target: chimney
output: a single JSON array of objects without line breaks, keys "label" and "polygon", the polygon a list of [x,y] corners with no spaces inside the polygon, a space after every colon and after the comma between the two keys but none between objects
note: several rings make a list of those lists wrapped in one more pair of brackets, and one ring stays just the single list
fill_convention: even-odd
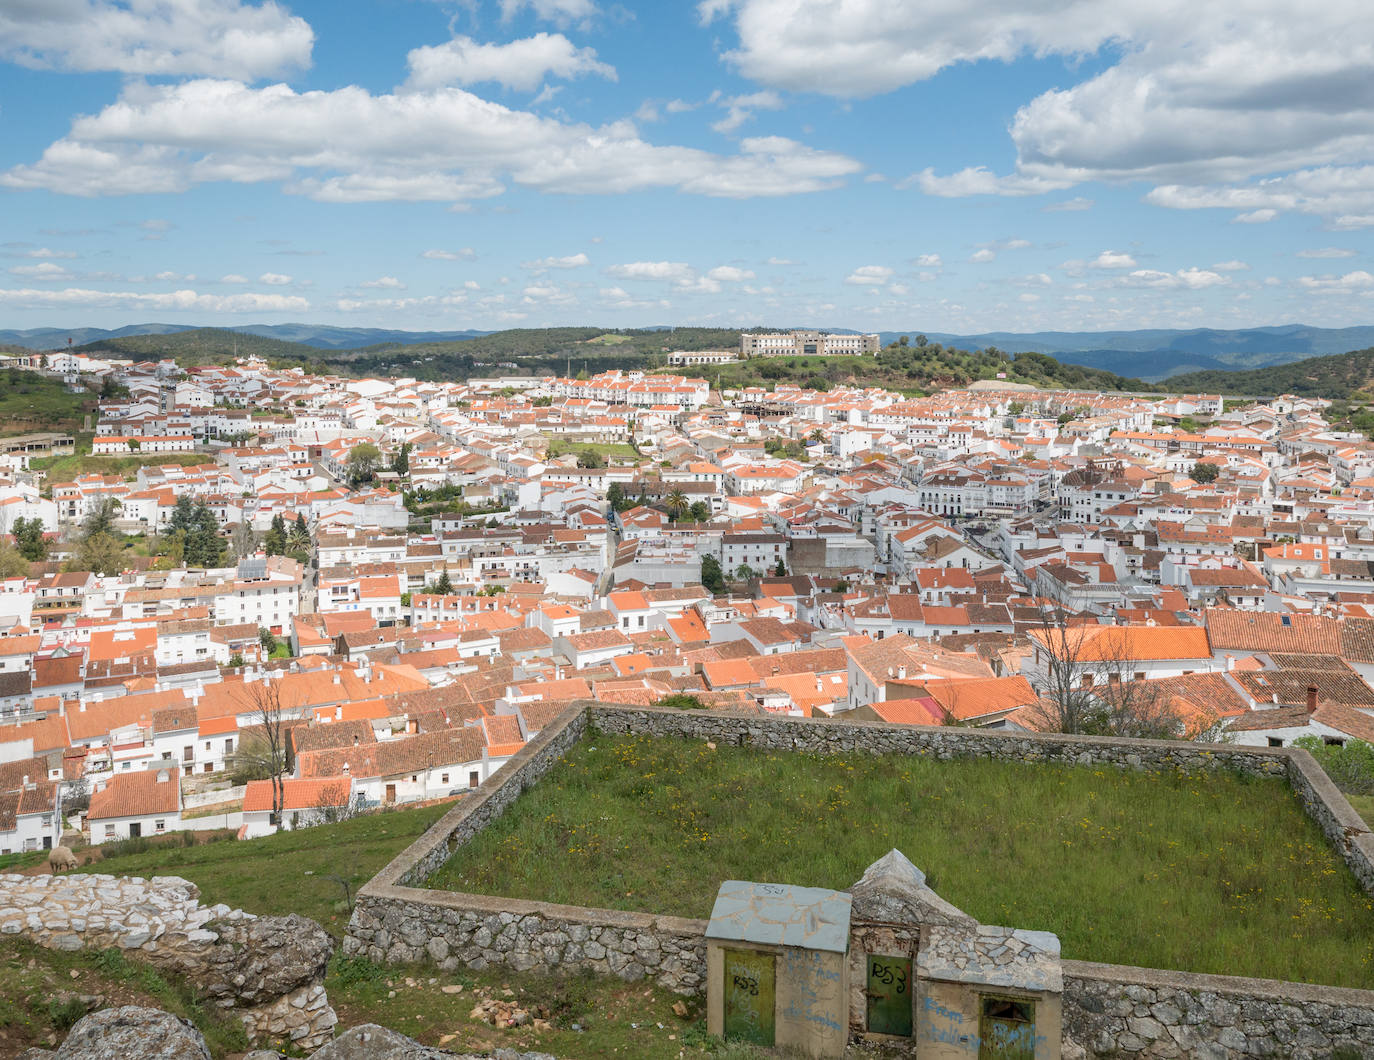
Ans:
[{"label": "chimney", "polygon": [[1235,667],[1235,660],[1234,656],[1228,653],[1225,657],[1225,669],[1229,672],[1233,671]]},{"label": "chimney", "polygon": [[167,770],[159,770],[156,777],[156,781],[158,784],[167,783],[169,780],[169,775]]},{"label": "chimney", "polygon": [[898,678],[905,681],[907,674],[907,668],[904,664],[898,667]]},{"label": "chimney", "polygon": [[1319,695],[1317,686],[1313,685],[1308,685],[1306,692],[1306,703],[1308,715],[1314,714],[1318,707]]}]

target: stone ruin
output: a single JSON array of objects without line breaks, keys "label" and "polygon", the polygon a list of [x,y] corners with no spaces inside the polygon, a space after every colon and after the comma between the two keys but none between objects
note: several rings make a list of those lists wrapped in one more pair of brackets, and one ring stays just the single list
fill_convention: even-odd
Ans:
[{"label": "stone ruin", "polygon": [[723,883],[707,931],[708,1026],[712,1032],[766,1046],[780,1045],[813,1057],[840,1057],[850,1041],[861,1041],[885,1055],[918,1055],[924,1060],[960,1060],[979,1055],[1013,1056],[1027,1060],[1061,1060],[1064,981],[1058,939],[1051,933],[982,925],[940,897],[926,883],[923,873],[895,849],[871,866],[848,893],[737,881]]},{"label": "stone ruin", "polygon": [[25,876],[0,874],[0,935],[21,935],[43,946],[67,951],[116,948],[151,964],[165,974],[191,982],[214,1005],[236,1011],[250,1039],[285,1041],[306,1052],[330,1041],[337,1019],[322,985],[334,943],[318,923],[300,916],[260,917],[223,905],[201,906],[197,886],[180,877],[126,878],[102,874]]}]

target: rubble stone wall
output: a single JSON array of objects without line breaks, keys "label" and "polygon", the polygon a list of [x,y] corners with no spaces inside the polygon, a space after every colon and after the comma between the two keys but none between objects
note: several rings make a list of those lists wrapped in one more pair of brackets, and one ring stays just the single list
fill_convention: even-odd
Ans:
[{"label": "rubble stone wall", "polygon": [[179,877],[141,878],[94,874],[20,876],[0,874],[0,935],[23,936],[43,946],[67,951],[118,948],[177,977],[191,980],[216,1006],[236,1010],[251,1038],[289,1041],[304,1051],[316,1048],[330,1040],[337,1020],[322,983],[332,946],[320,925],[300,916],[260,918],[225,905],[201,906],[197,886]]},{"label": "rubble stone wall", "polygon": [[[424,889],[423,882],[461,845],[503,812],[591,727],[606,733],[677,736],[766,749],[826,753],[914,754],[946,759],[969,757],[1198,773],[1222,770],[1286,779],[1366,888],[1374,894],[1374,844],[1369,831],[1307,753],[1300,750],[896,726],[881,723],[781,718],[617,706],[586,701],[553,722],[474,795],[467,797],[360,891],[343,950],[386,964],[429,960],[445,970],[499,966],[543,972],[588,970],[633,980],[648,978],[684,994],[706,992],[705,921]],[[1321,1057],[1374,1055],[1374,992],[1065,961],[1064,1031],[1091,1056],[1236,1060],[1243,1056]]]},{"label": "rubble stone wall", "polygon": [[1293,1060],[1374,1055],[1374,992],[1321,986],[1065,961],[1063,1011],[1065,1034],[1082,1046],[1088,1056],[1131,1058],[1207,1058],[1211,1060],[1235,1060],[1252,1057],[1284,1057]]}]

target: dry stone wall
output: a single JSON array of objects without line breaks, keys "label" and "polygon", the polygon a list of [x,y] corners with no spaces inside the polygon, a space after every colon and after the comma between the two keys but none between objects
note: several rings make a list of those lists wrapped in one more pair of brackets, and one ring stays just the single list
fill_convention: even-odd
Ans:
[{"label": "dry stone wall", "polygon": [[329,1041],[337,1020],[322,982],[333,945],[319,924],[300,916],[260,917],[222,905],[202,906],[196,886],[180,877],[118,877],[102,874],[72,875],[0,875],[0,935],[20,935],[47,947],[69,951],[115,947],[195,984],[215,1005],[238,1011],[251,1038],[286,1040],[307,1051]]},{"label": "dry stone wall", "polygon": [[[343,951],[387,964],[429,960],[445,970],[499,966],[544,972],[588,970],[632,980],[648,978],[684,994],[705,991],[705,921],[423,889],[423,883],[461,845],[496,818],[557,762],[590,726],[607,733],[676,736],[765,749],[825,753],[911,754],[946,759],[967,757],[1197,773],[1225,770],[1286,779],[1368,892],[1374,893],[1374,837],[1305,750],[1011,733],[626,707],[585,701],[551,724],[482,788],[460,804],[360,891]],[[1374,1056],[1374,992],[1064,961],[1063,1011],[1066,1036],[1092,1057],[1153,1058],[1196,1057],[1217,1060],[1262,1056],[1295,1058]]]},{"label": "dry stone wall", "polygon": [[1374,1056],[1374,992],[1268,981],[1064,961],[1063,1011],[1065,1035],[1078,1043],[1088,1056],[1131,1058],[1201,1058],[1205,1060],[1239,1060],[1252,1057],[1279,1057],[1297,1060]]}]

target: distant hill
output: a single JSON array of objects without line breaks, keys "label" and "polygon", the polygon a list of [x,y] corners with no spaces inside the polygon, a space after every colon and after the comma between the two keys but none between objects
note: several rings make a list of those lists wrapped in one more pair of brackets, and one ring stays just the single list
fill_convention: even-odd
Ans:
[{"label": "distant hill", "polygon": [[1357,391],[1374,392],[1374,347],[1335,355],[1311,358],[1290,363],[1245,371],[1201,371],[1171,376],[1163,383],[1167,389],[1177,392],[1207,392],[1262,396],[1270,396],[1283,393],[1340,400],[1350,399]]},{"label": "distant hill", "polygon": [[[1181,373],[1205,370],[1243,370],[1283,364],[1314,357],[1374,346],[1374,326],[1328,329],[1302,325],[1232,330],[1204,329],[1183,330],[1157,329],[1107,332],[1046,332],[1024,333],[994,332],[969,335],[953,335],[925,332],[931,341],[963,348],[985,349],[991,346],[1010,352],[1046,352],[1059,360],[1153,381]],[[901,333],[884,332],[882,337],[885,344]]]},{"label": "distant hill", "polygon": [[[291,323],[278,325],[243,325],[223,330],[292,342],[323,349],[352,349],[386,343],[399,345],[468,339],[488,333],[475,330],[415,332],[398,330],[343,327]],[[23,330],[0,330],[0,344],[11,344],[33,349],[52,349],[66,346],[68,338],[77,346],[118,338],[147,335],[165,335],[204,329],[193,326],[151,323],[123,327],[118,329],[82,328],[39,328]]]},{"label": "distant hill", "polygon": [[257,356],[272,362],[286,362],[293,365],[322,363],[320,350],[301,344],[223,329],[201,328],[161,334],[134,335],[101,339],[76,347],[79,351],[97,355],[104,354],[141,360],[154,360],[166,357],[175,358],[183,367],[226,362],[236,356]]}]

